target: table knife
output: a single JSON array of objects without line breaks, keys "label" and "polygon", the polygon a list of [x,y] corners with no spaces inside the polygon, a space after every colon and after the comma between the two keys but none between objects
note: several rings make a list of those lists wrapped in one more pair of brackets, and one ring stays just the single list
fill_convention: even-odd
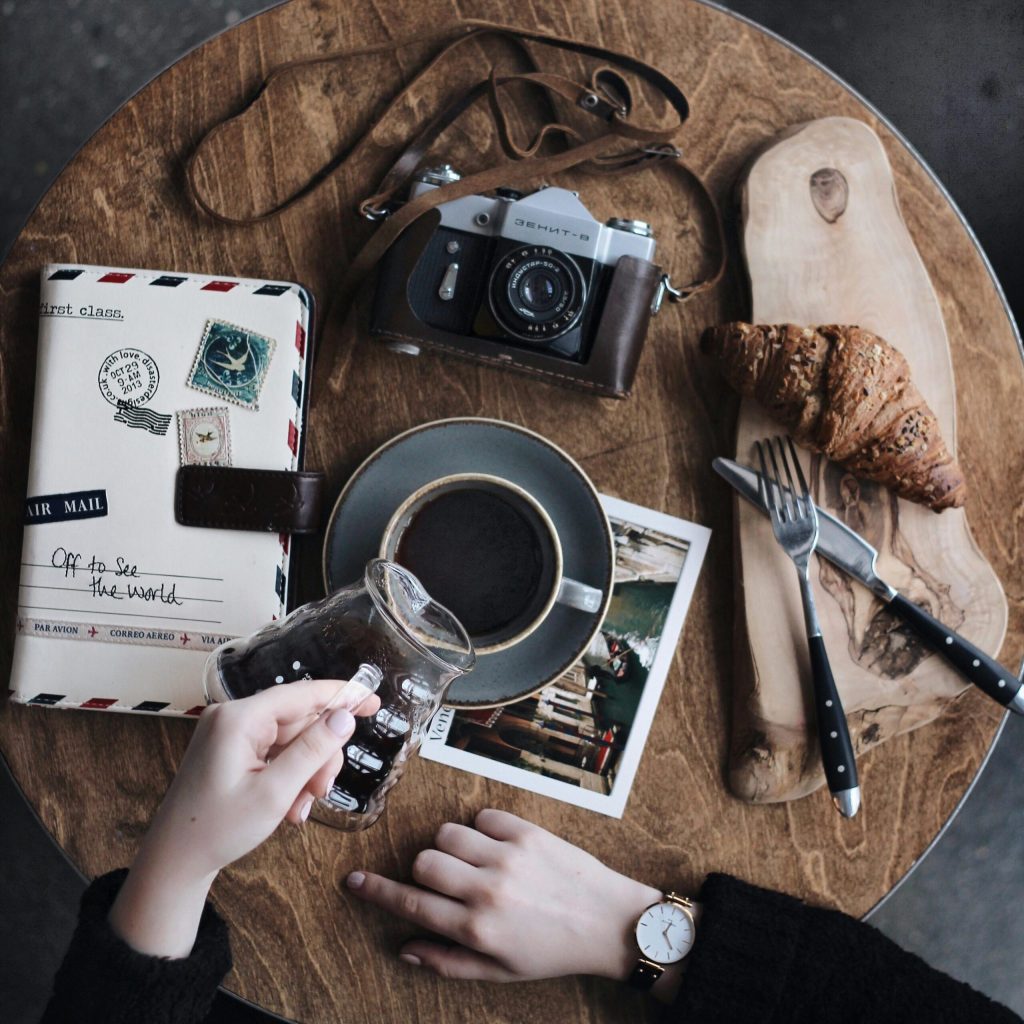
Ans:
[{"label": "table knife", "polygon": [[[963,675],[990,697],[1009,710],[1024,715],[1024,688],[1017,675],[902,595],[878,576],[876,570],[877,550],[838,519],[819,507],[819,537],[816,552],[871,590],[892,612],[909,625],[926,645],[939,654]],[[759,492],[757,471],[725,458],[715,458],[712,466],[742,497],[766,514]]]}]

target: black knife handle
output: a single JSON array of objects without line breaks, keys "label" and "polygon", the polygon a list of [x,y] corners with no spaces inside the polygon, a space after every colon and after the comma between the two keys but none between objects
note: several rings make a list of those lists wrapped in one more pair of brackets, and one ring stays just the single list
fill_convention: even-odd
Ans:
[{"label": "black knife handle", "polygon": [[927,645],[942,656],[968,679],[1001,705],[1006,706],[1014,699],[1021,685],[1017,675],[996,661],[974,645],[936,619],[923,609],[897,593],[887,606],[914,630]]},{"label": "black knife handle", "polygon": [[844,711],[834,680],[824,642],[820,635],[808,637],[814,692],[814,700],[823,765],[830,792],[835,793],[859,786],[855,757]]}]

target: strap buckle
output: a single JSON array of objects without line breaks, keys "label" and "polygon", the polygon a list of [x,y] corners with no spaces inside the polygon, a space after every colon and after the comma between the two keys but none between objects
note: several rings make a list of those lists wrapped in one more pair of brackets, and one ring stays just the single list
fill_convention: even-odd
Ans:
[{"label": "strap buckle", "polygon": [[655,316],[660,312],[666,293],[671,303],[682,303],[689,297],[689,292],[674,286],[668,273],[662,273],[656,291],[651,304],[651,315]]}]

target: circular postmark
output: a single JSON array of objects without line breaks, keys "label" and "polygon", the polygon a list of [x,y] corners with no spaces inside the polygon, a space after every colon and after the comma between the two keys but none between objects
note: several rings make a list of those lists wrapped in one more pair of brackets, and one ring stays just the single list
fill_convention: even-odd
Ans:
[{"label": "circular postmark", "polygon": [[114,351],[106,357],[101,365],[97,378],[99,390],[107,402],[115,406],[122,404],[137,407],[146,404],[155,394],[159,384],[159,370],[153,358],[141,350],[126,347]]}]

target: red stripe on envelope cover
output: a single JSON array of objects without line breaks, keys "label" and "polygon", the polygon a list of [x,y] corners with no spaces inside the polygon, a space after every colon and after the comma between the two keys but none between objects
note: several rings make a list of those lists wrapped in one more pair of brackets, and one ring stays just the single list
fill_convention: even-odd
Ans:
[{"label": "red stripe on envelope cover", "polygon": [[185,713],[186,716],[198,717],[205,709],[205,705],[197,705],[187,710]]},{"label": "red stripe on envelope cover", "polygon": [[283,532],[279,534],[279,540],[284,553],[287,555],[289,550],[289,541],[290,535],[287,533]]},{"label": "red stripe on envelope cover", "polygon": [[227,281],[212,281],[203,286],[202,290],[206,290],[218,292],[226,292],[231,290],[236,287],[237,282]]},{"label": "red stripe on envelope cover", "polygon": [[83,703],[79,706],[84,709],[105,709],[118,702],[116,698],[91,698]]},{"label": "red stripe on envelope cover", "polygon": [[297,455],[298,436],[297,428],[294,422],[290,420],[289,422],[288,437],[288,445],[294,456]]},{"label": "red stripe on envelope cover", "polygon": [[305,331],[301,323],[297,321],[296,326],[295,345],[301,357],[304,358],[305,336]]},{"label": "red stripe on envelope cover", "polygon": [[123,284],[136,275],[130,273],[110,272],[99,278],[97,283],[112,283]]}]

